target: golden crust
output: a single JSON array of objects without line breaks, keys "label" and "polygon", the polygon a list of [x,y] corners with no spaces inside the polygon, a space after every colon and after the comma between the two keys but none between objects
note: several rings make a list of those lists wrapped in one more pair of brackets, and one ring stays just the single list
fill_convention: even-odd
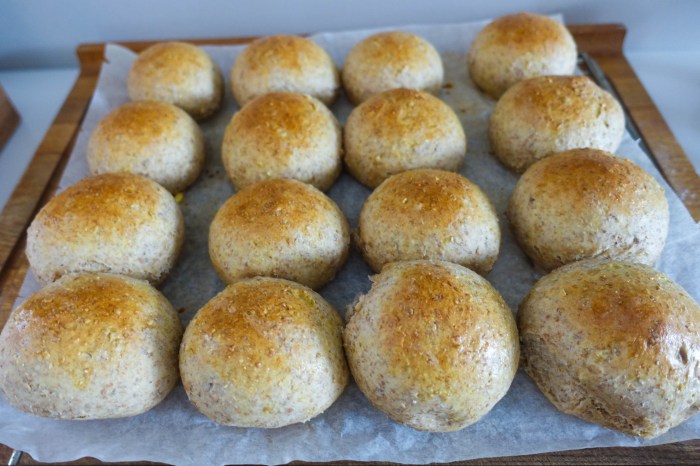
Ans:
[{"label": "golden crust", "polygon": [[342,348],[342,322],[339,315],[320,295],[301,285],[281,279],[257,278],[237,282],[229,286],[201,309],[188,326],[181,349],[181,367],[183,383],[193,403],[208,416],[218,422],[229,425],[264,427],[276,427],[306,420],[322,412],[340,395],[349,378]]},{"label": "golden crust", "polygon": [[284,179],[274,179],[258,182],[236,193],[220,208],[211,225],[209,235],[209,250],[213,265],[223,280],[229,283],[244,277],[271,276],[294,280],[315,289],[328,282],[345,262],[349,248],[349,228],[343,214],[333,201],[314,187],[294,180]]},{"label": "golden crust", "polygon": [[359,104],[378,93],[395,88],[408,88],[437,93],[442,85],[444,72],[440,55],[430,43],[417,35],[400,31],[391,31],[371,35],[355,45],[346,58],[342,71],[342,79],[345,91],[352,103]]},{"label": "golden crust", "polygon": [[379,272],[386,263],[402,260],[425,259],[444,260],[460,264],[483,274],[489,271],[497,258],[500,244],[500,230],[495,210],[484,193],[470,181],[456,173],[429,169],[416,169],[392,176],[379,186],[368,198],[361,210],[356,237],[359,248],[374,271]]},{"label": "golden crust", "polygon": [[663,188],[648,174],[632,162],[603,151],[591,149],[578,149],[553,154],[531,166],[520,179],[513,192],[507,214],[518,242],[529,257],[543,270],[548,271],[570,262],[592,257],[620,259],[653,265],[661,254],[667,236],[669,220],[669,209]]},{"label": "golden crust", "polygon": [[564,25],[546,16],[528,13],[519,13],[498,18],[482,29],[473,42],[468,55],[468,66],[471,77],[475,84],[496,100],[510,87],[518,81],[544,75],[558,75],[572,74],[576,65],[577,54],[575,41]]},{"label": "golden crust", "polygon": [[521,81],[514,85],[500,98],[489,120],[489,137],[493,152],[502,163],[514,171],[522,172],[536,161],[554,152],[586,147],[614,152],[620,144],[624,131],[624,114],[621,106],[611,95],[593,83],[589,78],[582,76],[544,76]]},{"label": "golden crust", "polygon": [[179,106],[197,120],[208,117],[219,108],[223,95],[223,80],[220,70],[207,54],[197,46],[182,42],[161,42],[153,45],[141,52],[130,68],[127,83],[130,100],[155,100],[164,101]]},{"label": "golden crust", "polygon": [[91,135],[88,143],[87,157],[91,173],[126,172],[142,175],[154,180],[173,193],[181,192],[196,179],[204,165],[205,153],[203,136],[195,121],[183,110],[171,104],[155,101],[128,102],[116,108],[100,121]]},{"label": "golden crust", "polygon": [[104,272],[119,273],[147,280],[154,284],[162,281],[175,263],[184,239],[184,222],[178,205],[170,193],[155,182],[139,175],[124,173],[107,173],[86,178],[69,187],[47,203],[37,215],[28,228],[27,247],[27,256],[32,269],[41,283],[48,283],[67,273],[86,272]]},{"label": "golden crust", "polygon": [[372,403],[395,420],[420,430],[439,431],[454,431],[476,422],[505,394],[515,374],[518,362],[517,332],[512,314],[498,293],[480,276],[458,265],[436,261],[406,261],[389,264],[374,278],[371,291],[359,299],[345,329],[344,340],[351,371],[359,387]]},{"label": "golden crust", "polygon": [[460,167],[466,154],[467,141],[460,121],[450,107],[438,98],[424,92],[408,89],[393,89],[374,96],[353,110],[347,120],[344,132],[345,162],[349,172],[364,185],[374,188],[391,175],[414,168],[436,168],[454,171]]},{"label": "golden crust", "polygon": [[[0,368],[4,375],[2,389],[20,409],[44,416],[68,419],[84,418],[88,419],[130,416],[145,411],[164,398],[177,381],[177,354],[182,328],[178,317],[166,298],[143,281],[112,274],[82,274],[67,276],[32,295],[12,313],[0,339],[0,353],[4,355]],[[132,388],[124,388],[122,381],[127,381]]]},{"label": "golden crust", "polygon": [[296,93],[272,92],[255,99],[234,115],[225,132],[222,147],[223,162],[229,176],[238,190],[258,181],[270,178],[291,178],[312,184],[320,190],[328,189],[340,173],[342,150],[341,129],[333,114],[318,100],[310,96]]},{"label": "golden crust", "polygon": [[559,268],[539,281],[521,304],[518,318],[525,369],[548,398],[563,412],[633,435],[653,437],[684,421],[698,410],[697,399],[700,387],[695,371],[700,359],[700,307],[683,289],[663,274],[643,265],[605,260],[586,260]]},{"label": "golden crust", "polygon": [[234,62],[230,75],[233,94],[239,105],[243,106],[252,100],[267,93],[279,91],[304,93],[311,95],[328,105],[332,104],[336,97],[340,86],[338,71],[333,61],[326,51],[312,41],[304,37],[292,35],[273,35],[257,39],[249,44]]}]

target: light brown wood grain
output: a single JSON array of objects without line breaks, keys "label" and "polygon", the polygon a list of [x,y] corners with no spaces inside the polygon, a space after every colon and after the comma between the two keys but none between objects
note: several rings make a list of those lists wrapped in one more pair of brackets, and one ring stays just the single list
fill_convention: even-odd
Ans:
[{"label": "light brown wood grain", "polygon": [[[77,48],[82,70],[72,90],[37,151],[20,183],[0,216],[0,326],[4,325],[28,268],[24,252],[26,227],[40,207],[48,201],[56,188],[94,89],[104,55],[104,44],[86,44]],[[700,219],[700,182],[689,161],[622,53],[625,29],[622,25],[610,24],[606,25],[570,25],[570,29],[576,39],[580,51],[589,53],[598,63],[620,96],[623,104],[649,147],[656,162],[671,185],[679,194],[695,219]],[[525,456],[485,459],[452,463],[468,465],[531,465],[554,464],[576,465],[613,464],[655,465],[664,464],[692,465],[700,464],[700,439],[660,446],[637,448],[600,448]],[[249,42],[250,37],[191,41],[198,44],[235,44]],[[155,42],[149,41],[121,43],[135,51],[139,51]],[[105,464],[90,457],[61,465]],[[6,463],[12,450],[0,444],[0,462]],[[25,454],[19,464],[41,464]],[[340,461],[331,464],[338,465],[361,464],[356,462]]]}]

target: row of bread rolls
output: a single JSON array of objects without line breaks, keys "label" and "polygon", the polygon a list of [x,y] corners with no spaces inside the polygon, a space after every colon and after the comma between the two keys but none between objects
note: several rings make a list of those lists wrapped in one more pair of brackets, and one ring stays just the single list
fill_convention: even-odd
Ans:
[{"label": "row of bread rolls", "polygon": [[[505,394],[517,366],[517,336],[510,313],[500,297],[485,281],[465,268],[440,262],[405,262],[388,268],[377,277],[370,293],[360,299],[345,331],[345,343],[351,368],[359,386],[374,404],[395,419],[419,429],[432,430],[456,430],[475,421],[484,414]],[[527,226],[518,229],[519,215],[527,215],[536,210],[532,204],[536,198],[540,212],[535,214],[531,236],[538,239],[549,230],[553,235],[531,249],[537,252],[554,244],[555,266],[548,265],[542,258],[542,267],[549,268],[588,256],[575,243],[582,238],[588,241],[598,232],[609,233],[608,237],[594,238],[592,242],[609,243],[611,238],[623,253],[622,258],[636,260],[640,257],[651,263],[660,252],[666,235],[663,225],[663,192],[654,181],[635,166],[623,162],[608,154],[584,151],[580,153],[548,158],[534,166],[531,176],[526,173],[512,198],[509,216],[521,243],[527,245]],[[378,188],[363,207],[357,237],[364,256],[377,271],[386,263],[416,258],[445,259],[461,263],[484,273],[490,269],[497,255],[500,232],[493,208],[479,189],[461,176],[439,171],[420,170],[391,177]],[[320,263],[308,262],[309,250],[293,251],[286,257],[288,249],[279,245],[294,243],[296,239],[265,238],[264,245],[255,244],[254,238],[262,231],[284,231],[289,229],[288,219],[302,219],[284,197],[295,197],[295,190],[310,190],[299,183],[279,181],[253,184],[233,197],[219,212],[210,232],[210,253],[217,270],[227,282],[251,275],[286,275],[294,268],[283,263],[285,259],[301,264],[300,270],[310,270],[323,278],[310,278],[307,284],[317,287],[332,277],[347,253],[347,226],[343,227],[344,218],[331,215],[338,227],[340,241],[330,241],[332,256],[321,255]],[[197,359],[198,351],[193,350],[192,378],[189,383],[183,369],[183,380],[194,403],[209,416],[225,424],[274,426],[311,418],[303,399],[296,400],[302,415],[294,420],[280,420],[273,409],[276,393],[267,393],[249,399],[250,403],[273,415],[265,421],[250,420],[258,411],[239,413],[243,417],[232,420],[220,411],[230,399],[240,399],[241,393],[204,390],[217,382],[225,384],[225,375],[234,370],[218,358],[206,364]],[[649,400],[657,417],[639,429],[633,407],[626,407],[630,419],[623,423],[605,422],[606,416],[591,417],[590,410],[580,410],[577,414],[605,425],[641,435],[655,435],[683,419],[692,412],[683,396],[671,397],[669,393]],[[590,191],[595,191],[588,199],[581,202],[584,210],[598,209],[602,224],[583,221],[590,233],[581,234],[582,227],[572,228],[573,238],[557,234],[567,225],[566,214],[577,216],[566,211],[553,215],[558,203],[540,195],[548,180],[557,178],[551,174],[565,176],[550,183],[554,190],[553,198],[561,194],[557,188],[570,188],[567,200],[576,200]],[[559,87],[549,92],[545,87],[558,79],[546,78],[524,97],[514,97],[516,109],[522,106],[523,99],[531,108],[544,100],[545,113],[555,107],[554,112],[541,118],[551,124],[552,114],[568,116],[545,98],[554,94],[557,101],[576,100],[577,93],[567,94]],[[691,332],[682,336],[683,346],[676,353],[685,366],[692,365],[695,357]],[[471,358],[464,359],[472,346],[484,346],[492,345],[493,352],[484,354],[476,361]],[[217,328],[195,318],[199,330],[209,344]],[[263,228],[250,209],[260,209],[262,203],[268,214],[259,216],[277,219]],[[402,223],[393,231],[382,231],[382,219],[399,216]],[[481,328],[473,329],[470,319],[496,319],[487,329],[495,331],[493,335]],[[339,394],[344,384],[340,365],[335,364],[335,384],[327,384]],[[589,82],[568,78],[562,80],[569,89],[587,88]],[[181,350],[181,366],[189,364],[182,356],[190,354],[184,349],[203,343],[202,339],[188,340]],[[577,251],[570,260],[557,251],[557,240],[566,247]],[[585,124],[593,124],[611,103],[596,103],[598,113]],[[652,218],[639,213],[637,204],[623,205],[630,200],[641,200]],[[538,366],[534,363],[526,367],[542,387],[546,378],[538,377]],[[567,159],[562,165],[548,169],[533,170],[556,159]],[[620,416],[614,399],[606,401],[609,416]],[[662,377],[659,384],[673,379],[662,371],[645,375]],[[245,219],[252,219],[250,231],[237,232]],[[237,350],[225,334],[215,347],[228,343],[232,352]],[[426,115],[417,115],[413,124],[414,131],[424,130],[419,121]],[[600,411],[601,401],[592,395],[589,403]],[[696,386],[684,387],[678,389],[692,397]],[[242,256],[226,263],[231,251],[242,252]],[[565,339],[570,329],[559,327],[557,336]],[[391,174],[386,172],[377,181],[365,183],[376,186]],[[560,137],[561,124],[555,123],[552,135]],[[316,205],[310,198],[324,196],[319,192],[303,201],[308,205]],[[426,360],[424,365],[407,357],[407,353]],[[661,347],[651,358],[666,354],[668,347]],[[494,382],[481,388],[478,383],[485,377]],[[532,347],[523,338],[523,350],[526,356]],[[325,407],[336,398],[329,394],[321,404]],[[640,179],[645,183],[632,196],[627,192],[639,186]],[[672,315],[678,311],[676,301],[669,304]],[[532,179],[530,194],[516,194],[521,191],[527,193],[527,181]],[[591,186],[587,185],[587,177],[593,169],[594,173]],[[327,227],[327,222],[313,225],[321,231]],[[543,221],[554,218],[550,227],[542,227]],[[397,91],[388,95],[412,95],[405,91]],[[312,223],[328,213],[312,215]],[[282,330],[273,326],[269,331],[270,336]],[[454,242],[453,256],[444,257]],[[322,263],[330,264],[331,273],[323,270]],[[218,253],[212,252],[212,245],[219,241]],[[650,332],[662,331],[657,326],[644,329]],[[592,99],[584,91],[581,103]],[[241,262],[251,269],[240,273]],[[258,353],[245,353],[260,362]],[[632,245],[627,245],[625,234],[632,237]],[[650,276],[650,271],[641,268],[643,277]],[[590,396],[583,386],[578,393]],[[385,101],[373,109],[379,113]],[[578,163],[582,160],[593,160],[589,165]],[[518,197],[526,207],[518,209]],[[478,256],[464,259],[465,252]],[[615,264],[620,270],[632,266]],[[598,199],[611,199],[603,206]],[[651,288],[641,278],[643,289]],[[290,276],[303,282],[306,277]],[[243,319],[249,321],[257,310]],[[591,137],[599,137],[599,132],[594,130]],[[250,393],[243,383],[239,388]],[[531,120],[538,121],[528,109]],[[357,120],[371,119],[367,114]],[[617,257],[614,247],[610,257]],[[475,389],[465,392],[465,385]],[[276,199],[265,203],[260,199]],[[658,227],[651,232],[648,225]],[[568,162],[574,169],[565,168]],[[530,163],[542,156],[534,156]],[[258,367],[254,359],[251,367]],[[378,149],[379,155],[387,149]]]}]

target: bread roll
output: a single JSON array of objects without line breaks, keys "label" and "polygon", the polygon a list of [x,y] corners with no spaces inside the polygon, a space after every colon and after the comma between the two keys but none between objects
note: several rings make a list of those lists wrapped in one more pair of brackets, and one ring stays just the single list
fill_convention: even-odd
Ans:
[{"label": "bread roll", "polygon": [[467,60],[469,74],[474,83],[492,98],[497,99],[512,85],[524,79],[548,75],[569,75],[574,73],[577,61],[577,50],[575,41],[565,26],[553,19],[542,15],[527,13],[518,13],[497,18],[480,31],[470,47]]},{"label": "bread roll", "polygon": [[521,305],[518,318],[525,370],[554,405],[561,411],[624,433],[645,437],[654,437],[681,423],[699,410],[700,384],[697,369],[700,364],[700,307],[682,288],[665,275],[644,265],[604,260],[591,259],[561,267],[537,282]]},{"label": "bread roll", "polygon": [[195,45],[179,42],[165,42],[155,44],[142,51],[132,65],[129,71],[127,84],[129,97],[132,101],[153,100],[171,103],[181,108],[198,120],[206,118],[219,109],[223,95],[223,79],[219,68],[204,51]]},{"label": "bread roll", "polygon": [[386,263],[403,260],[424,259],[443,260],[460,264],[482,274],[488,273],[497,259],[500,243],[500,230],[495,210],[486,196],[477,186],[458,174],[439,170],[417,169],[394,175],[386,180],[368,197],[361,210],[356,237],[359,249],[374,271],[379,272]]},{"label": "bread roll", "polygon": [[178,380],[177,355],[182,329],[179,317],[165,297],[143,281],[120,275],[87,273],[68,275],[34,294],[12,312],[0,336],[0,388],[8,402],[18,409],[36,415],[60,419],[100,419],[133,416],[148,410],[164,399]]},{"label": "bread roll", "polygon": [[157,182],[173,193],[181,192],[196,180],[203,167],[205,159],[205,147],[202,133],[195,121],[184,111],[177,107],[168,103],[153,101],[127,103],[116,108],[100,121],[92,133],[88,143],[87,158],[92,175],[115,172],[126,172],[145,176]]},{"label": "bread roll", "polygon": [[568,263],[587,258],[609,258],[653,265],[661,255],[668,232],[669,222],[669,210],[664,190],[654,178],[632,162],[595,149],[578,149],[553,154],[531,166],[519,180],[512,194],[507,212],[516,240],[538,268],[548,271]]},{"label": "bread roll", "polygon": [[589,78],[582,76],[547,76],[522,81],[511,87],[498,101],[489,120],[489,135],[492,151],[501,162],[513,171],[522,172],[534,162],[552,153],[577,148],[591,148],[615,152],[624,136],[625,120],[622,107],[611,95],[594,84]]},{"label": "bread roll", "polygon": [[216,422],[232,426],[273,428],[306,421],[325,411],[341,394],[348,381],[348,371],[342,349],[342,322],[338,314],[320,295],[301,285],[285,280],[261,277],[234,283],[206,304],[196,315],[187,327],[180,351],[180,365],[184,387],[192,403],[204,414]]},{"label": "bread roll", "polygon": [[444,73],[442,61],[439,54],[431,44],[417,35],[400,31],[392,31],[371,35],[355,45],[347,56],[342,69],[342,79],[344,88],[351,102],[359,104],[376,94],[395,88],[407,88],[436,93],[441,89]]},{"label": "bread roll", "polygon": [[394,89],[377,95],[355,108],[348,117],[344,131],[345,162],[349,171],[356,179],[370,188],[374,188],[391,175],[415,168],[433,168],[455,171],[462,165],[466,152],[467,140],[459,119],[449,106],[439,99],[427,93],[408,89]]},{"label": "bread roll", "polygon": [[258,276],[269,276],[289,279],[316,289],[330,281],[346,260],[349,248],[349,227],[343,214],[332,200],[312,186],[294,180],[276,179],[258,182],[236,193],[218,211],[210,227],[209,236],[209,252],[214,267],[223,281],[231,283],[242,278]]},{"label": "bread roll", "polygon": [[237,189],[241,189],[261,180],[273,178],[290,178],[311,184],[323,191],[328,189],[339,175],[342,167],[342,140],[340,127],[335,117],[325,105],[311,96],[293,93],[269,93],[255,99],[234,115],[225,132],[222,147],[222,157],[227,174]]},{"label": "bread roll", "polygon": [[230,76],[233,94],[236,100],[241,107],[261,95],[272,92],[291,92],[308,94],[329,105],[335,101],[340,87],[340,82],[337,67],[326,51],[309,39],[292,35],[274,35],[258,39],[249,44],[236,59],[231,70]]},{"label": "bread roll", "polygon": [[396,421],[418,430],[435,431],[457,431],[479,420],[505,395],[515,375],[519,359],[518,336],[513,315],[497,291],[484,279],[475,273],[458,265],[445,262],[409,261],[389,264],[374,278],[371,290],[357,301],[344,332],[344,341],[350,369],[359,387],[372,404]]},{"label": "bread roll", "polygon": [[36,216],[28,228],[26,254],[33,273],[40,283],[47,284],[68,273],[87,272],[110,272],[147,280],[153,284],[160,283],[175,264],[184,239],[184,224],[180,209],[172,195],[164,188],[153,181],[138,175],[123,173],[111,173],[86,178],[71,186],[49,201]]}]

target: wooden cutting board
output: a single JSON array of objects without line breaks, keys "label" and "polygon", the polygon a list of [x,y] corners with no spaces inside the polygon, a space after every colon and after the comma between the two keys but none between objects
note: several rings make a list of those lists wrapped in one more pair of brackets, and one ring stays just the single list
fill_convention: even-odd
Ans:
[{"label": "wooden cutting board", "polygon": [[[27,169],[0,216],[0,327],[5,323],[28,269],[28,264],[24,253],[26,228],[37,211],[52,197],[74,144],[80,126],[93,94],[104,57],[105,43],[80,45],[77,50],[80,66],[80,73],[71,91],[35,153]],[[577,43],[579,51],[589,54],[600,67],[624,106],[630,120],[642,138],[651,157],[696,221],[700,221],[700,178],[623,54],[623,43],[626,32],[624,26],[616,24],[568,25]],[[692,465],[700,464],[700,439],[691,441],[653,447],[623,448],[600,448],[525,456],[466,461],[452,464],[486,465],[585,464],[629,464],[640,465],[663,464]],[[189,41],[197,44],[226,45],[247,43],[253,38],[226,38]],[[136,51],[140,51],[154,43],[154,41],[119,43]],[[0,462],[6,465],[12,450],[0,444]],[[105,464],[93,459],[82,459],[68,464]],[[19,464],[40,464],[24,454]],[[336,464],[357,464],[352,462],[337,462]]]}]

